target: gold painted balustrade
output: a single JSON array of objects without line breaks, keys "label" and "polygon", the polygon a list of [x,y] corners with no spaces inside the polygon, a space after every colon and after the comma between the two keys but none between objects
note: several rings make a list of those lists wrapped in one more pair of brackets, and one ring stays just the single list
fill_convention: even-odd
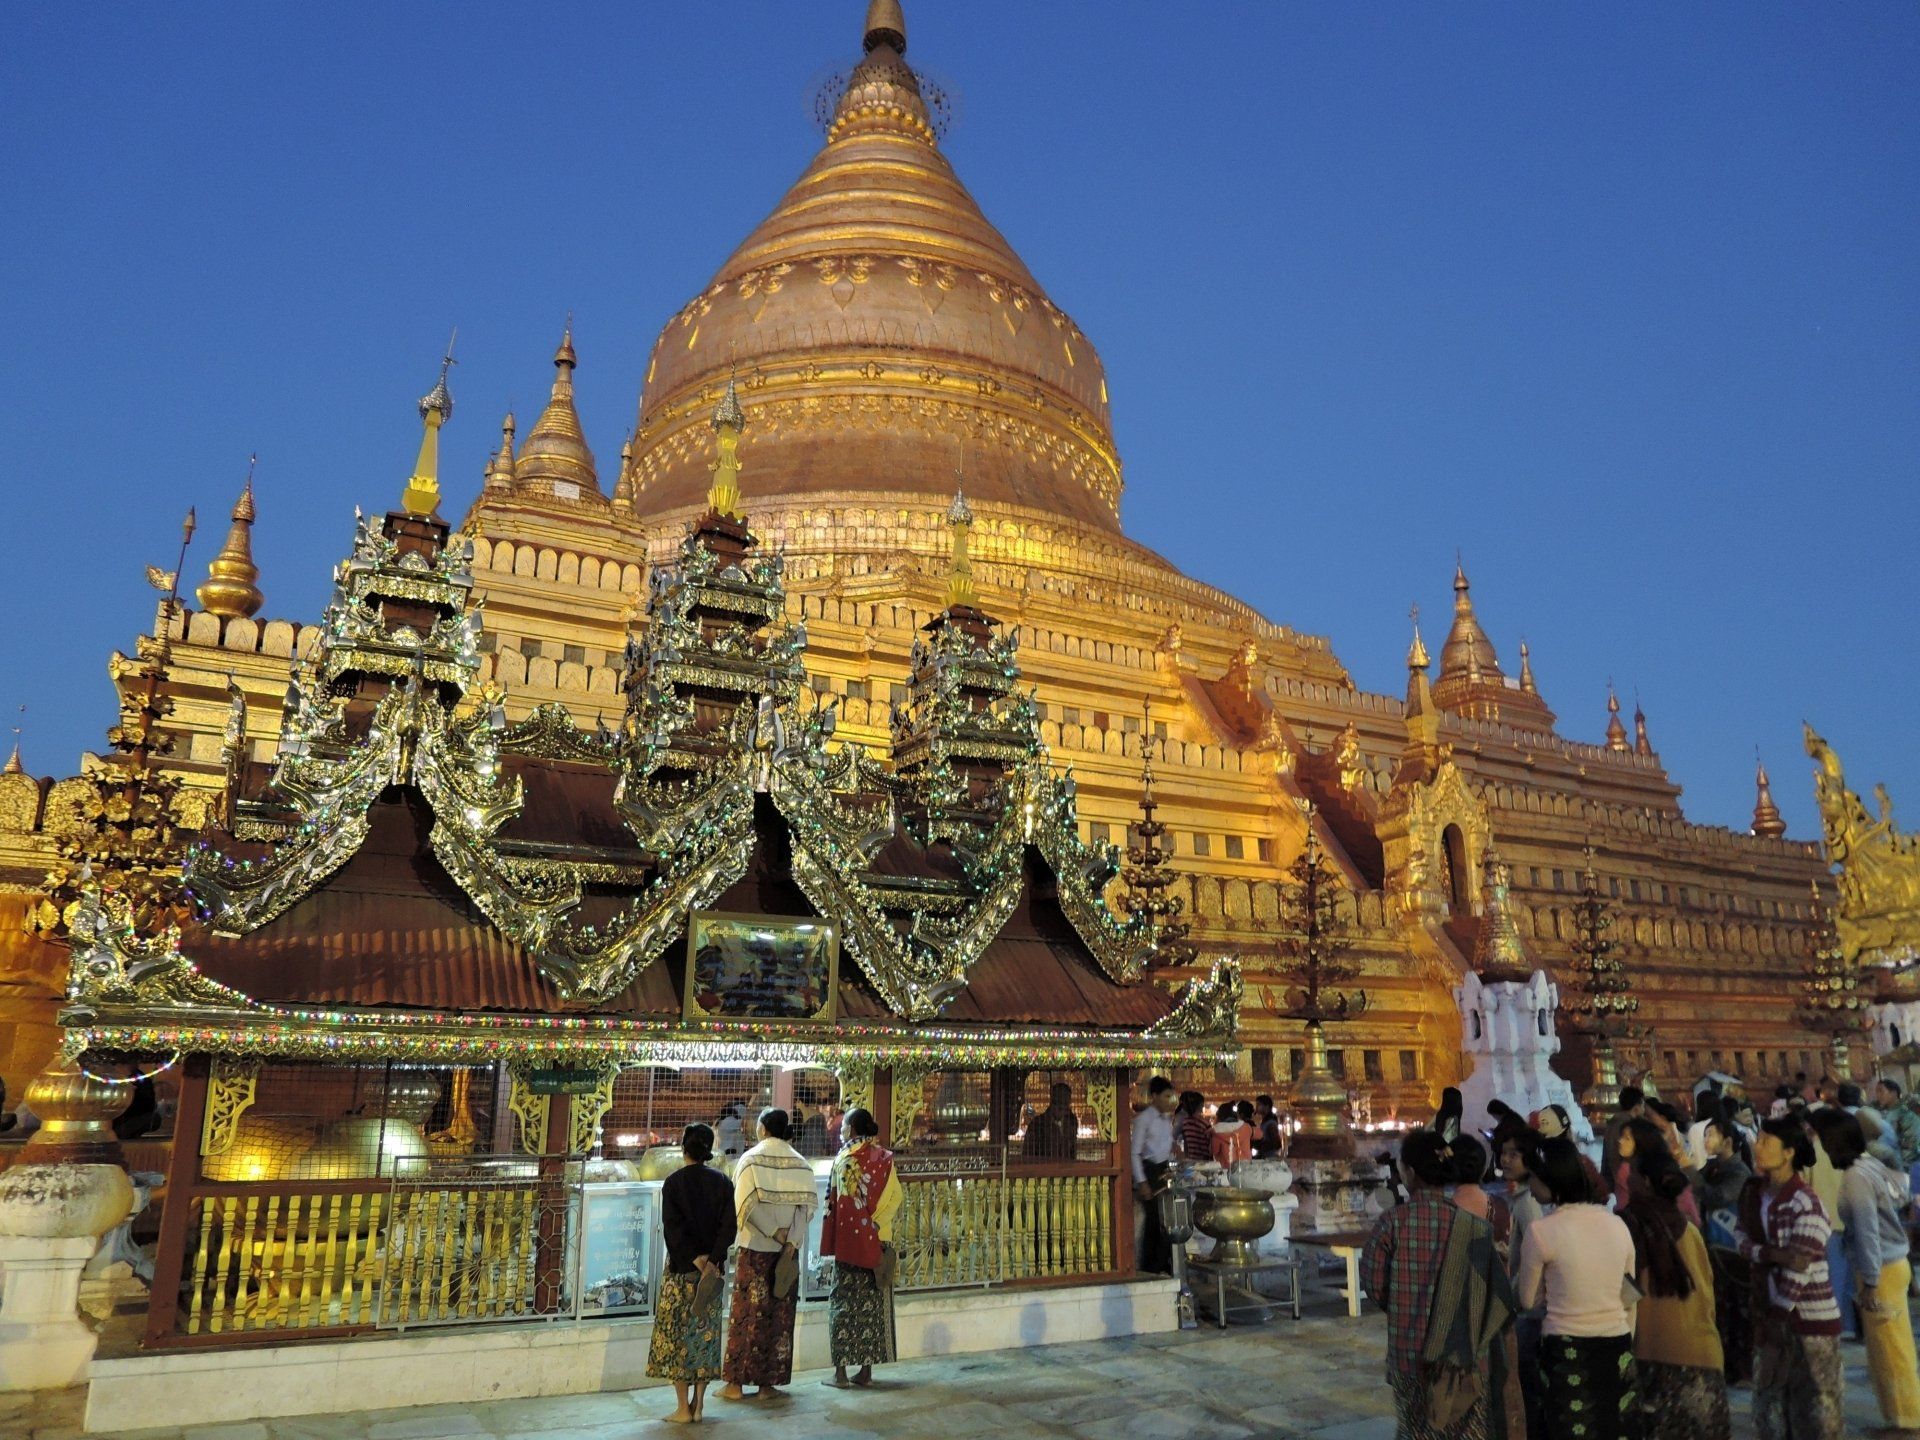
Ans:
[{"label": "gold painted balustrade", "polygon": [[1098,1173],[1085,1175],[955,1177],[906,1180],[902,1207],[893,1225],[900,1289],[931,1289],[1108,1273],[1114,1270],[1113,1176]]},{"label": "gold painted balustrade", "polygon": [[428,1189],[371,1181],[359,1186],[322,1184],[302,1189],[233,1188],[194,1196],[181,1316],[181,1331],[190,1336],[500,1320],[531,1316],[539,1311],[539,1191],[533,1183]]}]

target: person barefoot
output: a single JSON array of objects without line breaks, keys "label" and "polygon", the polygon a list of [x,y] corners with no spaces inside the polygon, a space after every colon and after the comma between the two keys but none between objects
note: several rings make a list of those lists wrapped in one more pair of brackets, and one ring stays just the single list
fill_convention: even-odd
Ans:
[{"label": "person barefoot", "polygon": [[673,1386],[676,1397],[677,1409],[662,1418],[663,1423],[684,1424],[692,1423],[697,1420],[698,1416],[691,1403],[689,1393],[690,1386],[686,1382],[674,1381]]},{"label": "person barefoot", "polygon": [[667,1265],[661,1280],[647,1370],[649,1375],[673,1383],[677,1409],[664,1422],[683,1425],[700,1420],[707,1384],[722,1374],[720,1287],[737,1224],[731,1184],[724,1175],[709,1168],[715,1135],[709,1126],[697,1123],[686,1126],[682,1137],[683,1165],[663,1182],[661,1193],[662,1222],[667,1248]]}]

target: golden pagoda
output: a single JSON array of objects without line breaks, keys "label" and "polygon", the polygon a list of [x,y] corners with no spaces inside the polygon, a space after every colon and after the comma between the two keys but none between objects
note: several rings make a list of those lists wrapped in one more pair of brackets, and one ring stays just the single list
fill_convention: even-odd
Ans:
[{"label": "golden pagoda", "polygon": [[[1604,734],[1567,735],[1543,697],[1529,646],[1508,675],[1459,564],[1437,669],[1416,632],[1405,695],[1363,691],[1322,635],[1304,634],[1176,568],[1122,530],[1123,477],[1100,354],[982,211],[941,148],[942,96],[913,68],[901,5],[876,0],[829,98],[822,146],[789,190],[657,333],[616,475],[601,476],[572,385],[593,317],[565,327],[546,405],[530,427],[508,422],[485,472],[460,483],[438,473],[437,434],[452,412],[443,383],[422,402],[424,440],[404,507],[425,523],[441,504],[470,544],[478,662],[505,724],[557,710],[586,732],[626,722],[630,647],[643,645],[646,597],[704,515],[736,516],[784,566],[784,607],[803,635],[809,684],[836,720],[835,744],[886,755],[925,625],[954,607],[991,612],[1017,643],[1042,745],[1075,779],[1082,840],[1125,844],[1139,811],[1141,739],[1155,741],[1155,799],[1196,955],[1271,952],[1288,872],[1309,836],[1345,889],[1340,904],[1369,1008],[1340,1026],[1329,1068],[1381,1112],[1420,1113],[1461,1070],[1452,987],[1472,964],[1484,859],[1494,845],[1508,869],[1507,916],[1543,966],[1563,977],[1573,963],[1587,846],[1646,1033],[1615,1058],[1672,1084],[1715,1068],[1757,1079],[1815,1067],[1823,1042],[1796,1021],[1792,988],[1812,920],[1807,884],[1824,873],[1818,843],[1786,838],[1760,813],[1751,833],[1692,823],[1642,721],[1630,737],[1611,689]],[[235,771],[276,762],[288,684],[314,652],[317,618],[251,614],[227,592],[170,617],[166,770],[181,780],[183,822],[214,816]],[[0,775],[0,865],[25,893],[44,875],[75,781]],[[1302,1022],[1267,1009],[1249,986],[1234,1082],[1282,1095],[1305,1062]],[[35,964],[0,948],[0,987]],[[231,685],[241,696],[241,766],[234,765]],[[136,661],[115,657],[117,682],[136,686]]]}]

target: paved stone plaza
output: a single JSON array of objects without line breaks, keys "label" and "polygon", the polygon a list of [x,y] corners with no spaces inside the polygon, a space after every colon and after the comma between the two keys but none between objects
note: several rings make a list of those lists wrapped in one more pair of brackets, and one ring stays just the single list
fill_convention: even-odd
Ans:
[{"label": "paved stone plaza", "polygon": [[[870,1436],[935,1437],[939,1440],[1025,1440],[1029,1437],[1084,1437],[1088,1440],[1230,1440],[1311,1435],[1316,1440],[1392,1440],[1391,1403],[1382,1376],[1384,1322],[1373,1312],[1357,1322],[1332,1313],[1311,1314],[1296,1324],[1284,1318],[1265,1328],[1217,1329],[903,1363],[886,1369],[872,1392],[840,1392],[821,1385],[825,1371],[800,1375],[784,1403],[729,1405],[710,1397],[704,1434],[777,1436],[781,1440],[861,1440]],[[190,1428],[131,1431],[119,1440],[558,1440],[604,1440],[688,1432],[656,1421],[672,1407],[668,1390],[437,1406]],[[0,1435],[9,1440],[78,1440],[84,1395],[79,1389],[36,1396],[0,1396]],[[1844,1346],[1849,1388],[1848,1435],[1868,1435],[1879,1423],[1857,1343]],[[1735,1436],[1752,1437],[1744,1388],[1734,1391]]]}]

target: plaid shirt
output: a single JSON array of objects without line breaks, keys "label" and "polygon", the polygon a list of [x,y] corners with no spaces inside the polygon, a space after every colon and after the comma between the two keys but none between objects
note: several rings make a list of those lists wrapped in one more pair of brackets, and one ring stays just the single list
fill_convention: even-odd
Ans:
[{"label": "plaid shirt", "polygon": [[1427,1336],[1433,1296],[1452,1227],[1459,1212],[1436,1190],[1421,1190],[1407,1203],[1382,1214],[1366,1243],[1361,1256],[1361,1274],[1366,1290],[1387,1313],[1389,1331],[1388,1374],[1416,1378],[1420,1371],[1420,1356]]}]

